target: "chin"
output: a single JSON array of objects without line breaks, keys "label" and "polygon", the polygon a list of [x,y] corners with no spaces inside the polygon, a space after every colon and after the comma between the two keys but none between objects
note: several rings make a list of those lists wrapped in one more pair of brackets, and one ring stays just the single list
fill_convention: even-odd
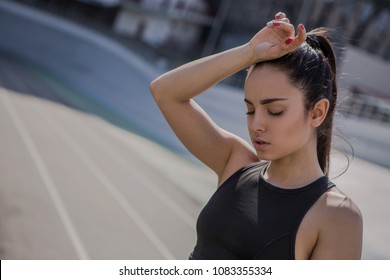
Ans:
[{"label": "chin", "polygon": [[267,153],[258,152],[256,153],[258,158],[260,159],[258,160],[271,161],[275,159],[275,158],[271,156],[266,154]]},{"label": "chin", "polygon": [[269,161],[269,162],[272,161],[278,160],[284,158],[284,156],[273,155],[269,153],[266,153],[257,151],[257,156],[260,160]]}]

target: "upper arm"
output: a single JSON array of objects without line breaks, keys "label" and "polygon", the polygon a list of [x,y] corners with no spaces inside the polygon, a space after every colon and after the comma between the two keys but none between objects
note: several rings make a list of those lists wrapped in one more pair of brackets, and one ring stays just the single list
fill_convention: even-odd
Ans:
[{"label": "upper arm", "polygon": [[243,157],[253,155],[253,153],[245,141],[219,127],[194,100],[182,101],[156,102],[170,126],[179,139],[192,154],[218,174],[220,178],[224,172],[229,160],[233,154],[240,150],[240,153]]},{"label": "upper arm", "polygon": [[344,196],[342,200],[341,199],[330,196],[323,222],[319,232],[317,242],[312,253],[311,259],[321,259],[334,260],[341,259],[348,260],[361,258],[362,245],[363,227],[362,216],[357,206],[349,198]]}]

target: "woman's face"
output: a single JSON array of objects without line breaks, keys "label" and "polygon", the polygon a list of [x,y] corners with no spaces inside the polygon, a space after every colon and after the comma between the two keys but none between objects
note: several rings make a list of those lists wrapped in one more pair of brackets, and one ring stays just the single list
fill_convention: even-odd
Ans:
[{"label": "woman's face", "polygon": [[309,143],[315,143],[314,129],[308,120],[309,113],[304,108],[304,100],[303,92],[291,83],[284,72],[265,65],[264,67],[256,67],[249,75],[246,81],[245,88],[245,101],[248,111],[247,123],[252,143],[256,151],[259,158],[265,160],[276,160],[296,155],[301,152],[307,152],[310,148]]}]

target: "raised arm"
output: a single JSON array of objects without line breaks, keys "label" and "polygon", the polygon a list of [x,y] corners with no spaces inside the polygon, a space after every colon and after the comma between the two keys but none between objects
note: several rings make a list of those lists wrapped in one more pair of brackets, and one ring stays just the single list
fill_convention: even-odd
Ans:
[{"label": "raised arm", "polygon": [[275,20],[270,22],[260,31],[247,44],[204,58],[191,62],[162,75],[151,83],[150,89],[157,104],[176,135],[191,153],[217,173],[221,181],[225,175],[249,162],[253,162],[256,158],[255,154],[245,141],[236,136],[229,133],[217,126],[208,116],[192,99],[225,78],[259,61],[274,59],[296,49],[306,39],[306,32],[301,24],[296,37],[294,29],[283,13],[278,13]]}]

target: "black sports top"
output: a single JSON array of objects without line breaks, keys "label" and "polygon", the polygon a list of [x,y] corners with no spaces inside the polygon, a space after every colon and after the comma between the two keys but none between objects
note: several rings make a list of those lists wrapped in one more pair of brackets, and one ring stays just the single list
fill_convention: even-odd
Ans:
[{"label": "black sports top", "polygon": [[264,180],[263,175],[268,163],[253,163],[242,168],[235,173],[220,186],[200,213],[197,223],[197,243],[189,259],[262,259],[279,260],[295,259],[295,239],[300,223],[307,212],[317,199],[330,188],[334,186],[325,175],[306,186],[295,189],[284,189],[271,185]]}]

